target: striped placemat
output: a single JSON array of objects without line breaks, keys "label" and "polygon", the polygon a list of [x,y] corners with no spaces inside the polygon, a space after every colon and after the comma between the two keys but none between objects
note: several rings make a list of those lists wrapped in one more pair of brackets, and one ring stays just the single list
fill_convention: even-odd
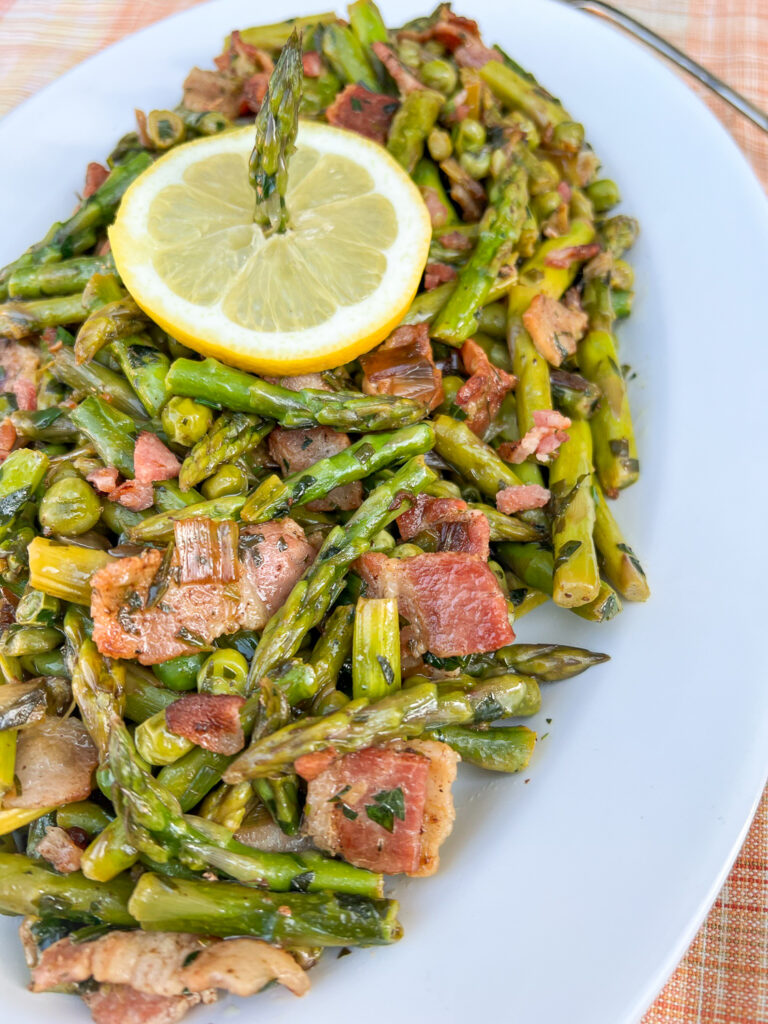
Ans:
[{"label": "striped placemat", "polygon": [[[767,791],[739,857],[710,914],[675,973],[643,1019],[642,1024],[768,1024],[768,795]],[[0,0],[0,116],[85,58],[134,31],[175,12],[192,6],[201,0],[29,0]],[[613,0],[638,19],[649,25],[761,106],[768,107],[768,0]],[[694,84],[743,149],[764,186],[768,191],[768,138],[716,97]]]}]

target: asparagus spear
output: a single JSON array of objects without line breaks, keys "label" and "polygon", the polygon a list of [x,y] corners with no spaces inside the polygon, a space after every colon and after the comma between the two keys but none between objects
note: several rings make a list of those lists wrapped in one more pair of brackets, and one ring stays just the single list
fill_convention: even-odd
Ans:
[{"label": "asparagus spear", "polygon": [[446,743],[460,755],[463,761],[487,770],[514,773],[526,768],[532,755],[536,740],[536,733],[524,726],[475,729],[464,726],[447,726],[429,730],[425,735],[429,738]]},{"label": "asparagus spear", "polygon": [[34,335],[50,327],[82,322],[87,317],[87,311],[82,302],[82,293],[73,295],[62,295],[24,301],[11,301],[0,305],[0,336],[18,340]]},{"label": "asparagus spear", "polygon": [[398,907],[397,901],[325,893],[321,894],[270,893],[228,882],[212,882],[175,878],[163,878],[149,872],[139,879],[128,907],[145,931],[189,931],[218,936],[249,935],[285,945],[332,946],[381,945],[396,941],[402,936],[402,928],[396,918]]},{"label": "asparagus spear", "polygon": [[104,923],[119,927],[132,927],[137,923],[127,908],[133,885],[132,880],[126,876],[116,878],[108,884],[95,883],[77,872],[62,876],[21,854],[0,853],[0,914],[41,916],[52,914],[58,917],[86,923]]},{"label": "asparagus spear", "polygon": [[302,505],[324,496],[336,487],[368,476],[391,464],[429,451],[434,443],[434,433],[429,423],[421,423],[394,432],[364,435],[354,444],[333,456],[320,460],[305,470],[291,475],[282,480],[275,476],[268,477],[248,499],[241,512],[242,521],[257,523],[288,515],[295,505]]},{"label": "asparagus spear", "polygon": [[281,52],[256,118],[255,127],[255,144],[249,162],[249,177],[256,196],[254,221],[259,224],[266,235],[285,232],[288,226],[288,213],[285,202],[288,179],[288,161],[295,148],[295,140],[298,128],[298,115],[301,96],[302,70],[301,40],[295,29]]},{"label": "asparagus spear", "polygon": [[11,453],[0,467],[0,542],[12,534],[18,522],[20,514],[44,479],[49,463],[47,456],[41,452],[23,448]]},{"label": "asparagus spear", "polygon": [[210,404],[241,412],[249,412],[276,420],[286,427],[310,427],[320,424],[346,431],[358,431],[395,429],[422,420],[427,412],[422,405],[410,400],[382,395],[366,396],[354,391],[327,392],[310,389],[294,392],[208,358],[199,362],[182,358],[172,362],[167,381],[170,393],[200,399]]},{"label": "asparagus spear", "polygon": [[550,471],[550,488],[556,503],[557,512],[553,526],[554,568],[553,601],[564,607],[573,607],[591,603],[599,594],[600,580],[593,537],[595,518],[595,508],[590,486],[592,470],[592,448],[589,424],[577,420],[572,423],[567,441],[562,444]]},{"label": "asparagus spear", "polygon": [[[111,409],[139,419],[146,419],[146,412],[144,406],[124,377],[107,367],[95,362],[79,364],[70,348],[62,347],[54,355],[50,365],[50,371],[56,379],[60,380],[77,392],[91,396],[97,400],[106,399]],[[79,429],[84,429],[78,424]]]},{"label": "asparagus spear", "polygon": [[58,262],[20,267],[8,277],[8,294],[13,299],[34,299],[50,296],[71,295],[82,292],[93,274],[114,274],[116,270],[112,255],[108,253],[102,256],[84,256]]},{"label": "asparagus spear", "polygon": [[542,131],[553,130],[557,125],[572,120],[559,101],[550,96],[532,77],[525,77],[510,66],[509,62],[490,60],[478,70],[480,75],[496,96],[510,108],[524,111]]},{"label": "asparagus spear", "polygon": [[528,197],[526,174],[521,165],[513,165],[501,181],[496,183],[490,192],[490,204],[481,221],[478,242],[468,262],[460,272],[456,287],[448,301],[439,314],[432,328],[431,335],[453,345],[459,345],[477,331],[477,311],[484,305],[497,274],[496,260],[503,253],[508,254],[518,241],[525,216]]},{"label": "asparagus spear", "polygon": [[408,173],[412,173],[424,154],[425,141],[434,127],[444,102],[444,97],[438,92],[427,89],[418,89],[405,96],[392,121],[389,132],[387,147],[394,158]]},{"label": "asparagus spear", "polygon": [[[535,543],[501,543],[496,549],[500,558],[529,586],[552,597],[554,574],[554,557],[552,552]],[[586,620],[600,622],[609,620],[621,611],[621,602],[619,596],[607,582],[601,580],[597,597],[593,602],[569,609]]]},{"label": "asparagus spear", "polygon": [[214,422],[211,428],[194,446],[184,461],[179,476],[179,483],[183,491],[189,489],[213,474],[222,463],[232,461],[258,444],[272,429],[273,423],[261,421],[257,416],[240,413],[225,413]]},{"label": "asparagus spear", "polygon": [[70,649],[72,695],[77,704],[84,723],[99,753],[100,762],[104,762],[108,753],[110,725],[114,718],[123,716],[125,701],[124,697],[125,667],[118,661],[108,662],[99,652],[94,642],[87,636],[85,618],[79,609],[72,605],[65,614],[63,626]]},{"label": "asparagus spear", "polygon": [[602,393],[597,385],[576,373],[572,373],[558,369],[551,369],[550,374],[551,391],[556,405],[567,415],[571,418],[588,419],[592,417],[602,397]]},{"label": "asparagus spear", "polygon": [[355,620],[355,609],[353,605],[339,605],[328,617],[322,634],[311,654],[309,662],[315,671],[317,690],[311,705],[311,712],[317,714],[325,714],[347,703],[349,698],[335,687],[344,661],[351,655]]},{"label": "asparagus spear", "polygon": [[132,526],[128,532],[131,540],[138,543],[164,541],[172,540],[175,521],[192,518],[209,518],[215,520],[236,519],[246,501],[246,495],[226,495],[222,497],[199,502],[153,515]]},{"label": "asparagus spear", "polygon": [[400,632],[397,600],[392,598],[368,599],[362,597],[358,600],[355,614],[352,662],[353,698],[364,698],[370,701],[378,700],[398,690],[401,685]]},{"label": "asparagus spear", "polygon": [[477,723],[515,715],[535,713],[541,704],[538,683],[531,677],[515,674],[505,674],[481,680],[461,676],[436,684],[420,676],[410,677],[408,687],[373,703],[355,699],[338,711],[323,717],[301,719],[261,739],[238,757],[224,774],[225,781],[232,783],[288,770],[300,756],[333,747],[341,755],[395,739],[416,738],[429,728],[448,725]]},{"label": "asparagus spear", "polygon": [[138,396],[144,409],[149,416],[158,416],[167,399],[166,380],[170,362],[167,356],[150,343],[148,336],[142,334],[116,339],[109,347],[110,352],[116,359],[123,373]]},{"label": "asparagus spear", "polygon": [[490,653],[443,659],[430,655],[424,656],[430,665],[447,670],[460,669],[462,673],[476,677],[491,673],[511,670],[516,672],[534,676],[541,681],[551,682],[572,678],[593,666],[609,660],[608,655],[578,648],[554,644],[514,644]]},{"label": "asparagus spear", "polygon": [[590,316],[591,330],[579,344],[577,356],[580,368],[585,377],[599,387],[603,398],[591,421],[597,475],[605,492],[615,498],[619,490],[634,483],[639,475],[639,462],[626,385],[620,366],[615,338],[611,332],[614,315],[609,285],[605,280],[593,279],[585,290],[585,304]]},{"label": "asparagus spear", "polygon": [[361,83],[374,92],[379,89],[379,85],[366,49],[360,40],[350,28],[336,23],[327,24],[322,33],[322,51],[329,64],[342,81],[350,84]]},{"label": "asparagus spear", "polygon": [[114,776],[113,797],[130,839],[137,849],[162,865],[173,857],[194,870],[211,869],[242,881],[283,892],[298,888],[308,891],[331,890],[365,896],[380,896],[384,885],[381,875],[312,853],[292,855],[260,852],[234,840],[228,829],[215,826],[203,819],[184,816],[176,798],[141,765],[128,732],[121,722],[113,720],[109,749],[109,765]]},{"label": "asparagus spear", "polygon": [[33,411],[17,411],[10,413],[10,418],[18,437],[34,441],[40,441],[57,444],[71,444],[77,441],[78,433],[72,421],[59,408],[53,407],[48,409],[41,409]]},{"label": "asparagus spear", "polygon": [[596,513],[594,535],[595,544],[606,576],[624,598],[631,601],[645,601],[651,595],[644,571],[637,557],[624,538],[611,512],[602,489],[597,481],[593,477],[592,492]]},{"label": "asparagus spear", "polygon": [[8,279],[17,269],[61,261],[82,252],[96,242],[96,231],[111,222],[121,199],[127,188],[138,175],[152,163],[151,157],[145,153],[137,153],[111,171],[109,176],[95,193],[82,203],[78,209],[68,221],[54,225],[44,240],[33,247],[11,264],[0,270],[0,301],[8,297]]},{"label": "asparagus spear", "polygon": [[128,294],[121,294],[115,276],[111,275],[105,278],[114,282],[116,295],[108,301],[100,303],[87,317],[78,331],[75,343],[75,355],[78,363],[88,362],[101,349],[115,341],[135,335],[145,329],[149,319],[136,303]]},{"label": "asparagus spear", "polygon": [[83,605],[90,605],[90,577],[99,569],[113,560],[107,552],[97,548],[88,548],[72,544],[64,544],[36,536],[28,546],[29,564],[29,585],[53,597]]}]

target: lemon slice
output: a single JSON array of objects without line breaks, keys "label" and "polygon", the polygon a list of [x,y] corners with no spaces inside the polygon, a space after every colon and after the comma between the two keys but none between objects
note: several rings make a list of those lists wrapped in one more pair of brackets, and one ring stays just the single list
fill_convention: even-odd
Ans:
[{"label": "lemon slice", "polygon": [[266,238],[253,219],[255,197],[248,180],[248,161],[253,145],[252,127],[190,142],[167,153],[137,179],[125,194],[109,236],[119,274],[138,304],[173,337],[190,347],[246,369],[273,374],[295,374],[337,366],[372,348],[399,323],[415,295],[427,257],[431,233],[430,218],[415,184],[382,147],[356,134],[318,123],[300,122],[296,151],[290,159],[286,201],[290,219],[289,231]]}]

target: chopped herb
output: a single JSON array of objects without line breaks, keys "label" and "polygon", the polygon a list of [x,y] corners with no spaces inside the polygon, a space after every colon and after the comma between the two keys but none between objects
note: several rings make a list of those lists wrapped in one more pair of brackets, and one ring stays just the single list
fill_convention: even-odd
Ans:
[{"label": "chopped herb", "polygon": [[366,812],[369,818],[389,832],[394,830],[394,819],[398,818],[403,821],[405,820],[405,799],[401,787],[390,790],[383,790],[373,796],[374,803],[366,805]]},{"label": "chopped herb", "polygon": [[384,655],[377,654],[376,657],[384,677],[388,686],[392,686],[395,678],[394,671],[388,659]]}]

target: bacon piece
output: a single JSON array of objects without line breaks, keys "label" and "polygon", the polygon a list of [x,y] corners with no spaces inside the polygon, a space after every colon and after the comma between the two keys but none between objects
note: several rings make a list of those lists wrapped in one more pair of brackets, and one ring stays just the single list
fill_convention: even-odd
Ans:
[{"label": "bacon piece", "polygon": [[[315,552],[300,527],[291,518],[247,527],[240,532],[238,579],[233,583],[179,583],[175,577],[179,568],[178,553],[174,553],[166,580],[156,579],[163,557],[162,552],[151,548],[137,556],[123,558],[99,570],[92,578],[91,614],[94,621],[93,639],[102,653],[111,657],[136,658],[143,664],[157,664],[175,656],[197,652],[200,643],[209,644],[219,636],[242,628],[260,630],[285,600],[293,586],[314,558]],[[147,607],[150,587],[154,582],[168,584],[153,607]]]},{"label": "bacon piece", "polygon": [[11,418],[5,418],[0,425],[0,465],[6,459],[12,450],[17,438],[16,431]]},{"label": "bacon piece", "polygon": [[104,182],[109,175],[109,171],[104,166],[97,162],[89,162],[86,169],[85,183],[82,193],[83,200],[87,199],[93,195]]},{"label": "bacon piece", "polygon": [[597,255],[601,251],[599,243],[593,243],[566,247],[550,251],[546,256],[544,262],[546,266],[563,269],[570,267],[573,263],[586,261]]},{"label": "bacon piece", "polygon": [[15,623],[15,611],[20,599],[9,588],[0,586],[0,631],[4,632],[7,627]]},{"label": "bacon piece", "polygon": [[257,69],[270,74],[274,69],[274,62],[268,52],[244,41],[238,29],[231,32],[229,46],[226,52],[213,59],[219,71],[232,71],[238,78],[245,78],[253,74]]},{"label": "bacon piece", "polygon": [[441,371],[435,366],[427,324],[399,326],[375,351],[359,358],[364,374],[362,389],[366,395],[386,394],[409,398],[424,404],[430,411],[437,407],[444,399]]},{"label": "bacon piece", "polygon": [[145,431],[140,433],[136,442],[134,452],[134,464],[135,476],[138,481],[151,483],[177,477],[182,465],[176,457],[156,435]]},{"label": "bacon piece", "polygon": [[565,358],[575,353],[578,340],[584,335],[588,324],[588,317],[583,311],[572,309],[555,299],[543,294],[537,294],[522,317],[524,325],[541,355],[552,365],[559,367]]},{"label": "bacon piece", "polygon": [[374,41],[372,45],[372,49],[396,84],[401,95],[404,96],[415,91],[425,90],[424,84],[404,65],[390,48],[381,41]]},{"label": "bacon piece", "polygon": [[90,471],[85,478],[101,493],[108,494],[116,489],[118,485],[119,473],[115,467],[107,466]]},{"label": "bacon piece", "polygon": [[232,521],[217,522],[206,517],[195,517],[174,522],[174,540],[178,554],[179,568],[178,582],[183,584],[192,583],[229,583],[238,579],[238,525]]},{"label": "bacon piece", "polygon": [[[0,338],[0,389],[6,393],[13,393],[19,402],[19,395],[16,388],[17,384],[23,381],[20,392],[23,401],[25,396],[37,391],[36,376],[39,366],[39,356],[33,347],[12,340],[8,338]],[[33,410],[36,406],[36,396],[35,404],[31,406]]]},{"label": "bacon piece", "polygon": [[134,511],[142,511],[151,507],[154,501],[154,491],[151,483],[137,480],[127,480],[108,493],[109,501],[117,502]]},{"label": "bacon piece", "polygon": [[471,250],[472,246],[472,240],[466,235],[459,231],[453,231],[439,237],[440,244],[446,248],[458,252]]},{"label": "bacon piece", "polygon": [[367,553],[355,562],[356,570],[363,579],[367,596],[397,598],[400,615],[410,623],[401,634],[401,642],[409,656],[418,656],[427,650],[441,658],[496,650],[514,641],[514,634],[508,620],[506,600],[495,576],[482,559],[475,555],[452,552],[436,552],[398,560],[376,553]]},{"label": "bacon piece", "polygon": [[93,775],[98,763],[98,754],[83,723],[75,718],[61,719],[51,715],[18,732],[15,772],[17,783],[16,792],[3,798],[3,807],[23,809],[56,806],[87,799],[93,789]]},{"label": "bacon piece", "polygon": [[453,498],[436,498],[420,493],[413,506],[397,518],[398,529],[403,540],[408,540],[425,532],[433,536],[439,550],[462,552],[477,555],[487,561],[489,555],[490,523],[481,510],[470,510],[466,502]]},{"label": "bacon piece", "polygon": [[451,788],[456,772],[457,755],[445,745],[431,741],[415,741],[365,749],[333,760],[320,774],[312,776],[308,784],[305,829],[319,847],[333,854],[340,854],[352,864],[389,874],[404,873],[416,876],[434,874],[439,864],[438,847],[451,830],[454,816]]},{"label": "bacon piece", "polygon": [[265,72],[260,72],[252,75],[244,82],[242,102],[246,109],[256,113],[259,111],[266,95],[269,83],[270,75]]},{"label": "bacon piece", "polygon": [[[348,448],[351,443],[347,434],[335,432],[331,427],[319,426],[314,428],[289,429],[275,426],[268,438],[268,447],[271,457],[284,475],[303,471],[321,459],[330,457]],[[358,508],[362,501],[363,491],[360,480],[334,488],[324,497],[308,503],[307,508],[316,511],[349,510]]]},{"label": "bacon piece", "polygon": [[541,461],[546,461],[569,436],[564,432],[571,426],[571,420],[554,410],[537,410],[533,412],[534,426],[517,442],[505,442],[500,445],[498,451],[501,458],[514,464],[520,464],[533,454]]},{"label": "bacon piece", "polygon": [[92,1018],[95,1024],[174,1024],[183,1018],[190,1009],[201,1003],[212,1003],[218,998],[213,993],[204,999],[197,993],[171,997],[159,996],[140,992],[126,985],[113,985],[103,984],[92,990],[85,989],[81,991],[81,997],[91,1012]]},{"label": "bacon piece", "polygon": [[451,265],[440,262],[431,262],[426,265],[424,279],[424,287],[426,291],[432,290],[442,284],[455,279],[457,276],[457,271]]},{"label": "bacon piece", "polygon": [[67,874],[80,870],[83,849],[73,839],[65,829],[55,826],[48,826],[45,835],[37,844],[36,853],[45,859],[60,873]]},{"label": "bacon piece", "polygon": [[302,54],[303,72],[304,76],[310,78],[316,78],[322,75],[324,68],[323,62],[319,54],[315,51],[309,51]]},{"label": "bacon piece", "polygon": [[439,166],[450,182],[450,196],[459,205],[464,220],[473,222],[479,220],[485,206],[486,194],[482,186],[470,176],[455,158],[450,157],[440,162]]},{"label": "bacon piece", "polygon": [[190,110],[197,112],[218,111],[231,120],[236,118],[240,112],[242,97],[242,81],[230,71],[211,71],[194,68],[189,73],[183,85],[183,106]]},{"label": "bacon piece", "polygon": [[474,38],[479,40],[479,27],[475,21],[454,14],[450,9],[449,5],[443,5],[440,9],[438,20],[423,31],[405,30],[398,33],[398,38],[412,39],[419,42],[425,42],[435,39],[451,51]]},{"label": "bacon piece", "polygon": [[491,61],[502,61],[503,59],[499,52],[484,45],[480,39],[470,37],[454,50],[454,58],[457,64],[461,67],[476,69],[481,68]]},{"label": "bacon piece", "polygon": [[245,702],[243,697],[236,695],[196,693],[183,696],[166,709],[166,725],[170,732],[183,737],[207,750],[231,756],[237,753],[243,748],[245,740],[239,712]]},{"label": "bacon piece", "polygon": [[572,190],[569,184],[565,181],[560,181],[557,186],[556,189],[564,203],[569,203],[572,197]]},{"label": "bacon piece", "polygon": [[6,389],[14,394],[19,409],[25,411],[35,411],[37,408],[37,391],[35,383],[25,377],[19,377]]},{"label": "bacon piece", "polygon": [[498,492],[496,496],[496,502],[498,510],[509,515],[522,511],[544,507],[552,497],[550,491],[539,485],[531,484],[529,485],[517,485],[508,487]]},{"label": "bacon piece", "polygon": [[433,228],[438,228],[444,225],[448,217],[448,212],[436,189],[429,186],[419,186],[419,190],[429,213],[431,222]]},{"label": "bacon piece", "polygon": [[467,414],[467,426],[478,436],[483,437],[497,413],[506,394],[516,386],[517,378],[492,364],[483,349],[473,339],[469,339],[462,345],[461,354],[465,369],[470,376],[456,394],[455,401]]},{"label": "bacon piece", "polygon": [[192,992],[208,1003],[215,997],[215,988],[222,988],[239,995],[253,994],[275,979],[300,996],[310,987],[305,974],[289,953],[256,939],[217,940],[186,933],[114,931],[92,941],[74,942],[67,936],[42,951],[32,971],[32,991],[46,991],[63,984],[76,984],[90,979],[109,985],[127,986],[136,992],[169,998]]},{"label": "bacon piece", "polygon": [[370,91],[363,86],[355,84],[345,87],[326,110],[325,117],[329,124],[356,132],[382,145],[386,143],[391,122],[399,105],[392,97]]}]

